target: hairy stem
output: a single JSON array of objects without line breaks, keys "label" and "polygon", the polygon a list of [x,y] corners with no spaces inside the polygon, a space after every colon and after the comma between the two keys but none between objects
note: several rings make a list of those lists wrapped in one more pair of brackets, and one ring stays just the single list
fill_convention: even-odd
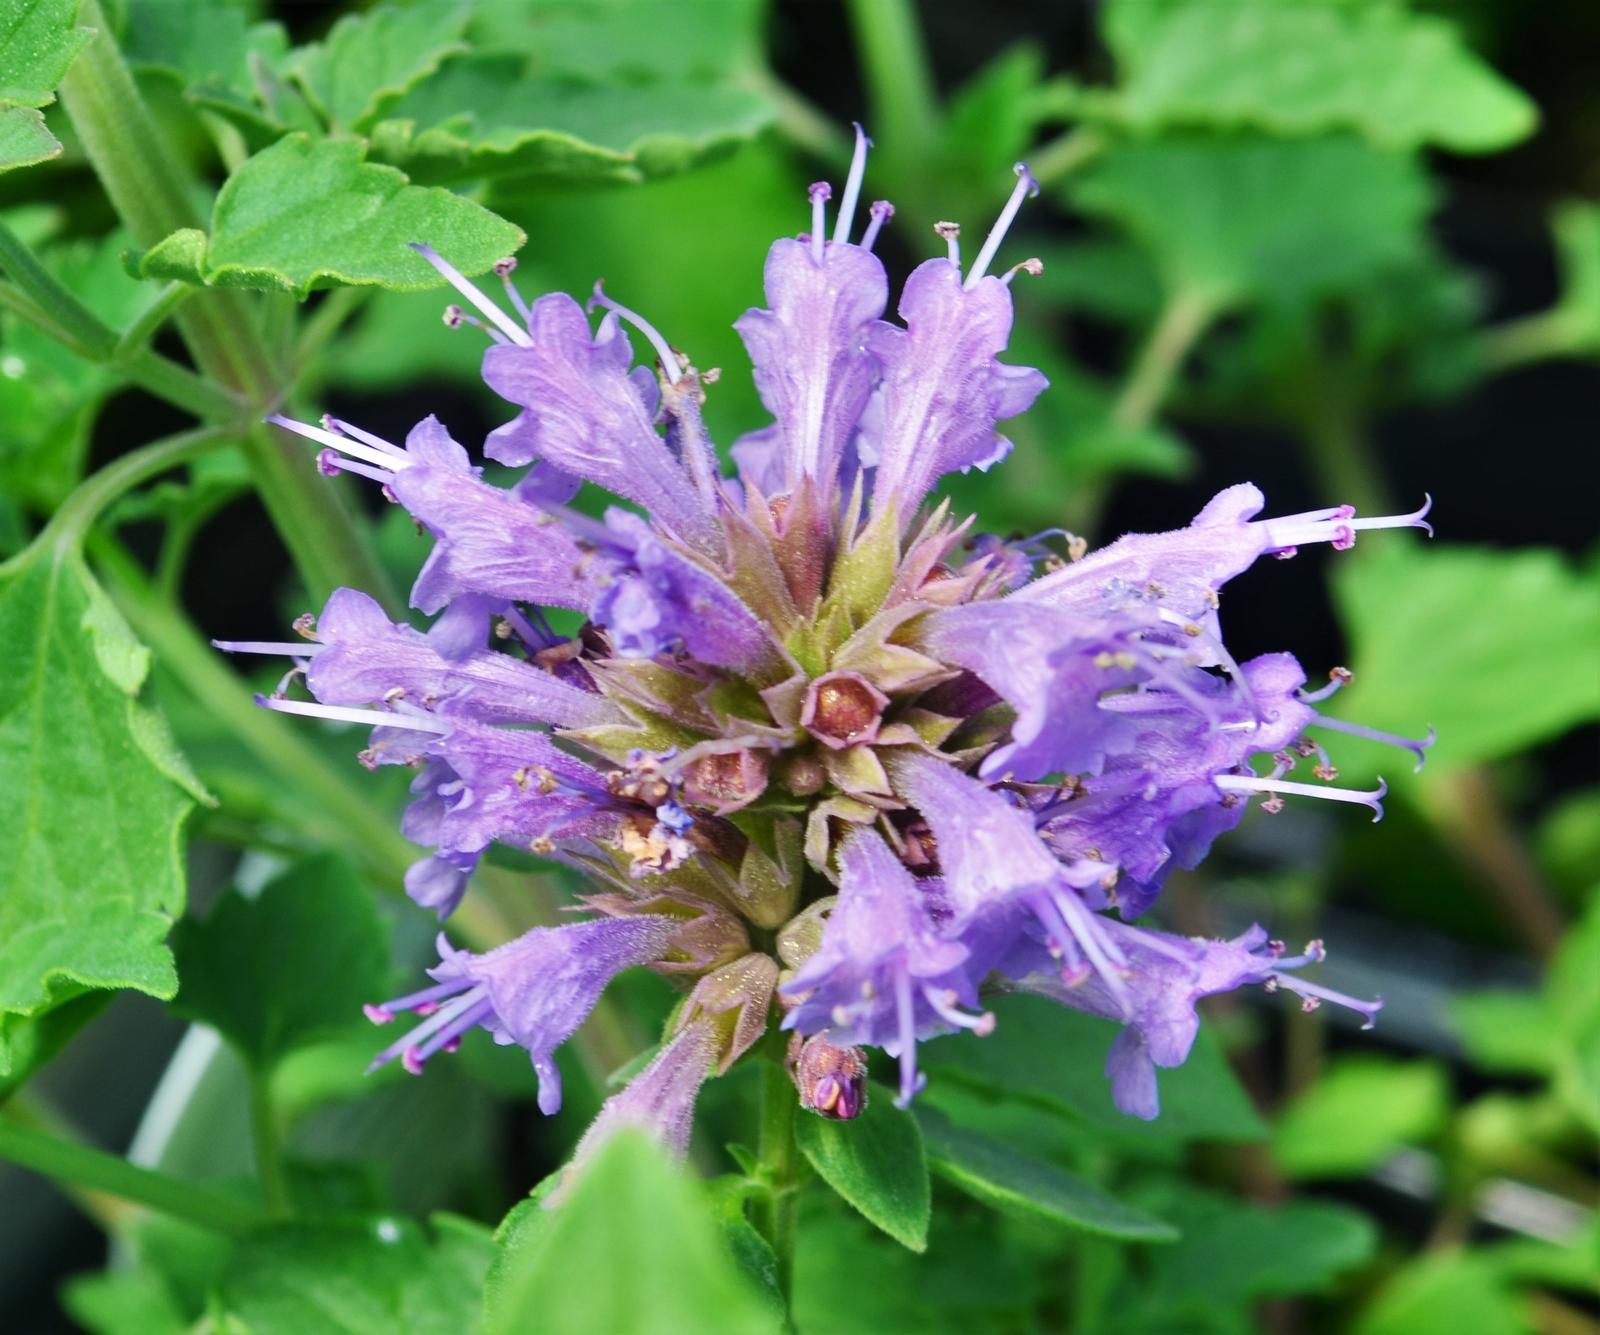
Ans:
[{"label": "hairy stem", "polygon": [[776,1259],[779,1287],[786,1304],[791,1300],[797,1227],[799,1155],[794,1133],[799,1100],[780,1054],[763,1063],[763,1080],[757,1156],[766,1180],[766,1193],[757,1199],[755,1225],[771,1247]]},{"label": "hairy stem", "polygon": [[[96,30],[61,86],[61,100],[104,189],[138,245],[151,247],[174,231],[203,225],[190,200],[188,184],[110,34],[112,29],[96,0],[82,0],[80,20]],[[247,434],[243,444],[254,482],[305,583],[318,600],[343,583],[365,588],[392,607],[400,606],[390,583],[368,548],[364,528],[347,509],[339,492],[317,475],[311,453],[296,443],[258,427]],[[259,412],[272,407],[285,392],[284,374],[266,342],[244,293],[209,288],[176,310],[174,322],[203,373],[240,394]]]},{"label": "hairy stem", "polygon": [[137,1166],[118,1156],[60,1135],[23,1125],[10,1113],[0,1117],[0,1158],[46,1177],[62,1185],[101,1192],[227,1235],[241,1233],[265,1221],[259,1207],[205,1187]]}]

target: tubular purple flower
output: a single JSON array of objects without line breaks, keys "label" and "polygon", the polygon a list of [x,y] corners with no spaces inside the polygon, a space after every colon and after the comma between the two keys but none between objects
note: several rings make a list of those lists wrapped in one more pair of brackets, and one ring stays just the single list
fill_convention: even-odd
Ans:
[{"label": "tubular purple flower", "polygon": [[[734,444],[740,480],[723,477],[701,408],[715,380],[650,322],[594,286],[587,309],[560,292],[525,301],[502,260],[503,305],[426,247],[418,247],[477,314],[450,307],[446,322],[485,334],[484,380],[520,410],[485,441],[484,454],[523,473],[496,486],[432,416],[397,445],[348,422],[272,420],[316,445],[323,472],[368,478],[413,515],[434,546],[411,597],[434,621],[426,632],[395,622],[365,593],[340,589],[294,639],[224,642],[227,651],[284,656],[291,666],[266,708],[372,730],[359,762],[416,769],[401,829],[423,853],[404,878],[411,898],[444,917],[493,843],[534,851],[601,882],[583,901],[605,919],[534,931],[481,956],[442,947],[434,985],[369,1011],[380,1022],[410,1009],[422,1022],[380,1056],[415,1069],[476,1026],[529,1049],[547,1111],[560,1102],[553,1054],[620,969],[647,963],[688,994],[656,1059],[604,1108],[578,1148],[580,1162],[618,1125],[641,1125],[681,1154],[701,1083],[753,1051],[774,1014],[788,1030],[798,1099],[816,1114],[848,1121],[865,1107],[866,1045],[899,1058],[902,1105],[918,1090],[917,1041],[956,1029],[988,1031],[980,990],[1006,980],[1124,1024],[1107,1066],[1118,1105],[1141,1117],[1157,1111],[1156,1068],[1182,1062],[1194,1040],[1196,998],[1251,982],[1377,1012],[1297,976],[1322,947],[1290,960],[1258,930],[1231,942],[1195,942],[1135,927],[1173,866],[1193,867],[1255,803],[1268,814],[1303,796],[1380,809],[1382,793],[1341,789],[1326,743],[1345,733],[1403,748],[1420,763],[1429,744],[1319,713],[1348,672],[1316,692],[1288,653],[1236,661],[1220,631],[1219,590],[1263,556],[1426,522],[1427,511],[1365,518],[1345,506],[1262,520],[1263,495],[1250,483],[1222,490],[1185,529],[1126,536],[1097,552],[1061,529],[1013,540],[970,535],[974,520],[925,501],[946,473],[990,466],[1011,448],[996,429],[1046,387],[1038,370],[1000,362],[1013,328],[1011,277],[1040,263],[1001,264],[1000,249],[1034,183],[1025,168],[965,274],[956,224],[938,224],[947,252],[914,269],[888,321],[888,277],[871,250],[893,208],[877,201],[855,243],[870,143],[860,128],[830,236],[828,183],[811,186],[809,232],[774,243],[765,266],[766,305],[737,320],[771,424]],[[567,506],[585,479],[636,505],[590,520]],[[627,326],[649,342],[657,366],[634,366]],[[577,627],[546,608],[588,615]]]},{"label": "tubular purple flower", "polygon": [[527,1049],[539,1080],[538,1106],[549,1116],[561,1107],[561,1079],[552,1054],[578,1028],[612,978],[625,969],[650,962],[664,950],[676,923],[668,918],[637,917],[625,919],[607,918],[555,928],[534,928],[512,942],[481,955],[454,949],[443,935],[439,936],[440,965],[429,971],[437,985],[367,1008],[368,1018],[379,1024],[390,1023],[400,1011],[412,1011],[426,1019],[372,1059],[371,1070],[399,1057],[408,1071],[418,1075],[428,1058],[440,1050],[451,1050],[471,1028],[482,1026],[501,1044],[514,1043]]},{"label": "tubular purple flower", "polygon": [[1107,925],[1129,962],[1128,1005],[1108,994],[1098,978],[1070,987],[1051,969],[1028,973],[1015,980],[1015,989],[1043,995],[1074,1008],[1125,1022],[1125,1027],[1111,1048],[1106,1067],[1116,1104],[1123,1112],[1148,1120],[1160,1113],[1155,1068],[1179,1066],[1186,1060],[1199,1028],[1194,1003],[1200,998],[1258,982],[1273,990],[1283,986],[1301,994],[1311,1010],[1325,998],[1358,1011],[1370,1028],[1383,1001],[1364,1002],[1305,982],[1289,972],[1324,957],[1321,942],[1313,942],[1301,957],[1283,958],[1283,944],[1270,941],[1258,925],[1229,942],[1184,938],[1112,922]]},{"label": "tubular purple flower", "polygon": [[923,1084],[916,1070],[916,1040],[961,1028],[988,1033],[994,1017],[960,1010],[976,1004],[976,984],[960,970],[970,952],[957,941],[941,939],[927,916],[916,880],[878,834],[864,830],[850,836],[840,850],[840,898],[828,918],[818,949],[780,990],[795,1001],[782,1026],[810,1036],[827,1031],[833,1044],[880,1046],[902,1065],[898,1105],[904,1107]]}]

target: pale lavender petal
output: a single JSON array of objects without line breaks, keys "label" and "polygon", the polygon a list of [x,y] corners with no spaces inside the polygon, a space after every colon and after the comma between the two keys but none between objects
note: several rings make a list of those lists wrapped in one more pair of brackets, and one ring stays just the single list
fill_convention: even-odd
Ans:
[{"label": "pale lavender petal", "polygon": [[831,484],[876,378],[877,366],[863,346],[865,331],[884,314],[888,296],[887,280],[880,260],[858,247],[838,242],[828,245],[820,262],[809,244],[782,238],[771,247],[765,267],[765,292],[770,309],[750,309],[735,324],[749,351],[762,400],[774,418],[785,478],[790,482],[804,475]]},{"label": "pale lavender petal", "polygon": [[554,293],[535,300],[529,315],[532,346],[494,345],[485,354],[482,374],[492,389],[524,409],[523,429],[493,441],[497,459],[518,466],[538,456],[568,473],[588,479],[646,508],[664,527],[687,538],[706,537],[713,525],[692,483],[653,425],[653,404],[647,403],[629,372],[632,356],[628,340],[613,315],[602,319],[598,335],[593,335],[581,307],[567,294]]},{"label": "pale lavender petal", "polygon": [[990,466],[1007,448],[996,436],[996,421],[1023,411],[1048,384],[1043,375],[1029,367],[1004,367],[995,359],[1009,341],[1013,313],[1009,288],[997,278],[987,277],[965,290],[958,268],[945,260],[929,260],[917,268],[907,280],[898,308],[907,330],[880,323],[869,332],[867,345],[882,367],[884,386],[884,421],[873,493],[875,510],[893,505],[907,519],[938,478],[951,471]]}]

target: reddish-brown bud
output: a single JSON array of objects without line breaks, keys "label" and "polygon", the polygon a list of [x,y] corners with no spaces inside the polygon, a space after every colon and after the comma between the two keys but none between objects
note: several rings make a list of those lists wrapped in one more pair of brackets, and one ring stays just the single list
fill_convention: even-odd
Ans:
[{"label": "reddish-brown bud", "polygon": [[691,803],[711,807],[719,814],[725,814],[748,804],[763,793],[767,782],[768,760],[765,751],[742,748],[737,750],[705,755],[690,763],[684,770],[684,796]]},{"label": "reddish-brown bud", "polygon": [[802,1107],[830,1120],[852,1120],[864,1111],[867,1100],[867,1065],[863,1051],[857,1047],[843,1047],[833,1044],[824,1032],[791,1046],[791,1070]]},{"label": "reddish-brown bud", "polygon": [[889,698],[858,673],[845,671],[827,673],[813,681],[808,689],[801,716],[801,724],[825,746],[836,749],[873,741],[878,733],[883,712],[890,703]]}]

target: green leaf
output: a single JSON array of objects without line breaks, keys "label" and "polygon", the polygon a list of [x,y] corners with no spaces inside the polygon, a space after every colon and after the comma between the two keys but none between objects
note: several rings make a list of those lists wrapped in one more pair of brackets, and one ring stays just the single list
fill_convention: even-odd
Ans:
[{"label": "green leaf", "polygon": [[80,1274],[70,1279],[61,1294],[63,1308],[79,1326],[93,1335],[181,1335],[192,1326],[157,1275],[144,1268],[128,1267],[119,1270]]},{"label": "green leaf", "polygon": [[255,1068],[270,1069],[290,1050],[360,1021],[361,1004],[377,1000],[385,984],[388,958],[387,933],[368,892],[349,863],[331,854],[300,863],[269,883],[255,899],[232,891],[222,896],[206,920],[184,919],[172,937],[182,987],[174,1005],[185,1015],[215,1027]]},{"label": "green leaf", "polygon": [[42,114],[35,109],[24,107],[0,108],[0,172],[36,164],[59,156],[63,147],[46,126]]},{"label": "green leaf", "polygon": [[314,140],[303,134],[291,134],[248,160],[230,176],[217,197],[208,238],[190,230],[173,233],[139,261],[140,273],[216,285],[292,292],[302,297],[315,287],[339,283],[406,290],[439,286],[443,281],[432,266],[409,248],[408,242],[425,240],[467,275],[484,272],[527,240],[522,230],[466,198],[442,189],[411,186],[403,172],[363,161],[364,146],[357,140]]},{"label": "green leaf", "polygon": [[[1199,0],[1153,7],[1149,0],[1120,0],[1108,28],[1124,75],[1114,107],[1119,118],[1144,130],[1172,124],[1254,127],[1278,134],[1303,135],[1350,127],[1387,148],[1412,148],[1430,144],[1465,152],[1491,152],[1521,140],[1533,131],[1539,117],[1532,101],[1468,50],[1449,21],[1385,5],[1256,2],[1222,7]],[[1123,15],[1142,10],[1130,23]]]},{"label": "green leaf", "polygon": [[1410,1263],[1390,1279],[1352,1326],[1353,1335],[1414,1335],[1422,1331],[1469,1331],[1476,1335],[1521,1335],[1532,1330],[1523,1313],[1523,1304],[1502,1276],[1473,1251],[1452,1251],[1427,1255]]},{"label": "green leaf", "polygon": [[1587,914],[1569,931],[1551,967],[1546,987],[1550,1011],[1556,1018],[1560,1042],[1557,1053],[1555,1091],[1594,1132],[1600,1135],[1600,969],[1595,966],[1600,957],[1600,888],[1593,892]]},{"label": "green leaf", "polygon": [[54,101],[54,92],[80,50],[92,34],[89,29],[76,26],[77,0],[0,0],[0,106],[44,107]]},{"label": "green leaf", "polygon": [[630,1335],[757,1335],[780,1328],[770,1310],[739,1273],[722,1240],[711,1206],[701,1186],[667,1161],[659,1147],[638,1132],[624,1130],[610,1139],[583,1168],[567,1199],[551,1210],[537,1200],[520,1205],[501,1228],[501,1250],[490,1271],[484,1299],[485,1329],[492,1335],[537,1331],[542,1335],[592,1335],[596,1332],[626,1332]]},{"label": "green leaf", "polygon": [[215,97],[228,90],[242,98],[254,96],[255,83],[254,66],[277,64],[288,52],[288,37],[280,22],[253,22],[254,5],[214,0],[129,0],[122,50],[132,65],[168,75],[192,93]]},{"label": "green leaf", "polygon": [[391,1335],[398,1331],[449,1335],[478,1330],[481,1287],[494,1250],[486,1229],[467,1221],[437,1215],[431,1221],[438,1236],[431,1242],[412,1221],[391,1217],[327,1224],[287,1225],[252,1235],[222,1279],[218,1299],[224,1311],[252,1335]]},{"label": "green leaf", "polygon": [[926,1249],[931,1207],[928,1165],[916,1119],[897,1107],[884,1089],[876,1086],[864,1112],[852,1121],[840,1122],[809,1115],[797,1119],[796,1138],[800,1148],[819,1176],[872,1223],[906,1247],[919,1253]]},{"label": "green leaf", "polygon": [[324,41],[296,51],[287,65],[314,104],[335,130],[362,131],[411,88],[437,71],[445,57],[467,49],[461,39],[469,8],[458,0],[430,0],[402,8],[384,7],[339,18]]},{"label": "green leaf", "polygon": [[1029,1214],[1108,1236],[1143,1241],[1167,1241],[1178,1235],[1170,1225],[1113,1197],[1057,1165],[1026,1155],[982,1133],[959,1127],[931,1108],[919,1108],[918,1116],[931,1168],[955,1187],[994,1208],[1013,1213]]},{"label": "green leaf", "polygon": [[[1185,1329],[1174,1317],[1208,1318],[1263,1297],[1328,1291],[1337,1277],[1369,1261],[1376,1247],[1378,1231],[1365,1215],[1338,1203],[1296,1200],[1269,1210],[1185,1186],[1156,1206],[1182,1230],[1178,1243],[1148,1252],[1149,1275],[1139,1286],[1129,1329]],[[1150,1319],[1158,1311],[1166,1321]]]},{"label": "green leaf", "polygon": [[1439,732],[1423,778],[1514,754],[1600,714],[1600,674],[1593,669],[1600,650],[1600,604],[1590,583],[1555,551],[1536,549],[1512,551],[1401,541],[1378,542],[1358,560],[1338,564],[1333,591],[1352,642],[1356,684],[1339,699],[1332,712],[1368,725],[1416,736],[1430,724]]},{"label": "green leaf", "polygon": [[586,82],[624,85],[723,82],[733,80],[759,64],[765,0],[723,0],[713,5],[700,0],[576,0],[555,5],[538,0],[500,0],[476,7],[470,34],[477,49],[498,48],[533,54],[539,76],[569,76]]},{"label": "green leaf", "polygon": [[1450,1004],[1450,1017],[1471,1060],[1479,1069],[1496,1074],[1548,1074],[1553,1067],[1557,1050],[1557,1024],[1547,1002],[1534,992],[1488,991],[1455,997]]},{"label": "green leaf", "polygon": [[1288,1176],[1300,1179],[1358,1176],[1374,1168],[1398,1146],[1428,1139],[1440,1129],[1449,1113],[1449,1090],[1444,1070],[1434,1063],[1421,1061],[1402,1062],[1369,1054],[1333,1060],[1319,1078],[1287,1106],[1276,1129],[1274,1154]]},{"label": "green leaf", "polygon": [[926,1062],[953,1077],[1003,1096],[1020,1095],[1047,1102],[1099,1130],[1113,1133],[1129,1146],[1159,1147],[1190,1140],[1252,1141],[1264,1138],[1267,1129],[1248,1100],[1207,1028],[1203,1027],[1185,1065],[1160,1072],[1162,1112],[1150,1123],[1121,1114],[1114,1106],[1104,1070],[1106,1056],[1119,1026],[1036,997],[1019,995],[996,998],[990,1007],[998,1019],[995,1031],[978,1042],[937,1040],[926,1048]]},{"label": "green leaf", "polygon": [[1070,187],[1070,198],[1080,208],[1115,222],[1149,251],[1170,293],[1194,293],[1221,307],[1254,301],[1280,306],[1302,306],[1353,285],[1369,274],[1415,258],[1424,243],[1422,227],[1433,203],[1428,182],[1412,158],[1378,151],[1354,137],[1336,135],[1288,143],[1256,135],[1183,134],[1124,143],[1095,161]]},{"label": "green leaf", "polygon": [[389,119],[374,129],[374,152],[425,181],[514,174],[593,180],[632,180],[674,174],[728,151],[769,124],[774,113],[766,98],[739,87],[680,85],[633,87],[557,83],[533,76],[527,58],[511,53],[486,53],[452,60],[388,112]]},{"label": "green leaf", "polygon": [[[0,1014],[35,1015],[88,989],[127,987],[168,999],[178,988],[171,955],[163,943],[185,899],[180,830],[193,802],[147,750],[134,717],[149,658],[74,554],[36,546],[0,569],[0,644],[6,645],[7,669],[0,677],[0,765],[13,798],[0,806],[0,844],[7,852],[0,878]],[[0,1047],[0,1072],[11,1063]]]},{"label": "green leaf", "polygon": [[[0,422],[0,488],[44,511],[54,511],[81,480],[87,458],[90,434],[106,397],[121,383],[113,368],[86,361],[19,317],[0,316]],[[127,276],[120,257],[129,239],[120,229],[98,238],[83,238],[40,246],[37,252],[46,269],[113,329],[127,325],[153,297],[150,287]]]}]

